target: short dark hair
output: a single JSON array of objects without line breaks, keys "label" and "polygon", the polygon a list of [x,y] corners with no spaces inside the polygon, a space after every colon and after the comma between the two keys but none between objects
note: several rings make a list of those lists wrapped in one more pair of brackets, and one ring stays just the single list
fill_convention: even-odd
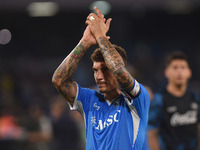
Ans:
[{"label": "short dark hair", "polygon": [[167,68],[173,60],[178,59],[185,60],[188,64],[189,66],[188,58],[186,54],[184,52],[180,51],[176,51],[172,52],[166,59],[165,62],[165,67]]},{"label": "short dark hair", "polygon": [[[99,48],[95,49],[95,50],[91,56],[91,60],[94,62],[95,61],[100,62],[105,61],[100,48]],[[113,45],[116,50],[121,56],[122,57],[125,64],[126,66],[127,64],[127,55],[125,50],[121,47],[114,44]]]}]

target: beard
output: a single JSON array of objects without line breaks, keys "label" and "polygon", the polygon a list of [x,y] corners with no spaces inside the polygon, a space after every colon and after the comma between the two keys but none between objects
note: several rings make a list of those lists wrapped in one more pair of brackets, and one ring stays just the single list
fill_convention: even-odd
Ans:
[{"label": "beard", "polygon": [[105,87],[99,86],[98,86],[100,94],[101,93],[106,93],[107,91]]}]

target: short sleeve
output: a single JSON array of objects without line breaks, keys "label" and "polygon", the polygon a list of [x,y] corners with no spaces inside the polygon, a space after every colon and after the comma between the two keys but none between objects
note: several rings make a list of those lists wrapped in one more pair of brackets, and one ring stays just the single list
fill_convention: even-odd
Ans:
[{"label": "short sleeve", "polygon": [[68,103],[71,110],[76,110],[80,112],[81,114],[82,115],[83,115],[88,112],[89,106],[91,100],[91,96],[95,93],[95,91],[87,88],[83,88],[79,85],[77,83],[78,88],[75,100],[73,106]]},{"label": "short sleeve", "polygon": [[138,93],[137,97],[132,100],[132,105],[134,105],[140,118],[147,119],[148,115],[148,113],[150,105],[150,97],[148,91],[146,89],[143,85],[139,83],[140,88],[140,92]]},{"label": "short sleeve", "polygon": [[154,98],[152,102],[151,103],[149,113],[148,129],[152,129],[159,128],[161,124],[162,118],[163,118],[162,115],[162,108],[163,104],[162,99],[162,95],[158,93],[154,95]]},{"label": "short sleeve", "polygon": [[138,83],[135,79],[135,84],[130,92],[128,92],[125,94],[129,97],[129,101],[127,102],[130,108],[131,106],[131,109],[133,105],[134,109],[136,109],[137,113],[140,118],[147,119],[148,115],[149,108],[150,104],[150,97],[148,92],[145,87],[142,84]]}]

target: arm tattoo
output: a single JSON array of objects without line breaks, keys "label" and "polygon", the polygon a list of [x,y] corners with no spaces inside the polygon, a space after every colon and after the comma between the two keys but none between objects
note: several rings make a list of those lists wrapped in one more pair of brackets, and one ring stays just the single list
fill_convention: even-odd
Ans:
[{"label": "arm tattoo", "polygon": [[56,70],[53,76],[54,81],[54,85],[55,85],[57,89],[64,98],[71,104],[74,102],[77,89],[76,83],[71,79],[71,75],[73,74],[76,69],[78,65],[78,63],[81,59],[85,53],[87,49],[83,46],[83,43],[81,43],[77,45],[72,51],[65,59]]},{"label": "arm tattoo", "polygon": [[82,42],[78,47],[77,46],[73,52],[72,52],[71,56],[75,58],[77,58],[78,56],[78,58],[82,57],[82,55],[84,52],[84,45],[83,47]]},{"label": "arm tattoo", "polygon": [[57,69],[54,74],[56,79],[61,78],[62,78],[62,81],[65,81],[73,74],[77,67],[78,63],[84,54],[85,54],[86,50],[84,46],[83,46],[81,42],[65,59]]},{"label": "arm tattoo", "polygon": [[132,76],[131,77],[130,73],[124,68],[119,69],[124,71],[119,71],[119,73],[114,73],[114,75],[118,81],[119,84],[121,89],[126,90],[124,91],[129,91],[131,88],[132,90],[132,88],[134,84],[134,80]]},{"label": "arm tattoo", "polygon": [[75,92],[76,86],[75,82],[71,82],[71,84],[67,84],[67,85],[62,88],[64,89],[58,89],[58,90],[62,96],[66,98],[67,97],[69,98],[67,99],[70,104],[73,104],[75,97],[76,96],[68,97],[69,94],[70,96],[70,92],[71,94],[74,90]]},{"label": "arm tattoo", "polygon": [[134,84],[134,80],[132,76],[130,74],[125,68],[125,65],[123,59],[120,54],[116,51],[112,44],[108,41],[106,37],[101,37],[97,39],[97,41],[98,43],[104,58],[106,64],[109,70],[113,73],[117,80],[120,86],[123,90],[128,91],[132,88]]},{"label": "arm tattoo", "polygon": [[125,66],[125,65],[122,58],[119,54],[115,49],[112,44],[108,41],[106,37],[101,37],[97,39],[99,46],[101,49],[105,62],[109,70],[114,73],[114,72],[120,68]]}]

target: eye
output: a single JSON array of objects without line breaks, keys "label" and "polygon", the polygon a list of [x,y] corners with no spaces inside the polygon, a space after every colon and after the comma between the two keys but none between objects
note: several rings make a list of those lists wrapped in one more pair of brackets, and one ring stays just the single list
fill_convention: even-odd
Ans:
[{"label": "eye", "polygon": [[103,68],[102,69],[103,73],[104,72],[108,70],[108,69],[109,68],[105,67]]},{"label": "eye", "polygon": [[97,72],[97,69],[93,68],[93,71],[96,72]]},{"label": "eye", "polygon": [[186,69],[188,67],[186,66],[181,66],[182,69]]},{"label": "eye", "polygon": [[178,67],[177,66],[173,66],[173,68],[175,71]]}]

